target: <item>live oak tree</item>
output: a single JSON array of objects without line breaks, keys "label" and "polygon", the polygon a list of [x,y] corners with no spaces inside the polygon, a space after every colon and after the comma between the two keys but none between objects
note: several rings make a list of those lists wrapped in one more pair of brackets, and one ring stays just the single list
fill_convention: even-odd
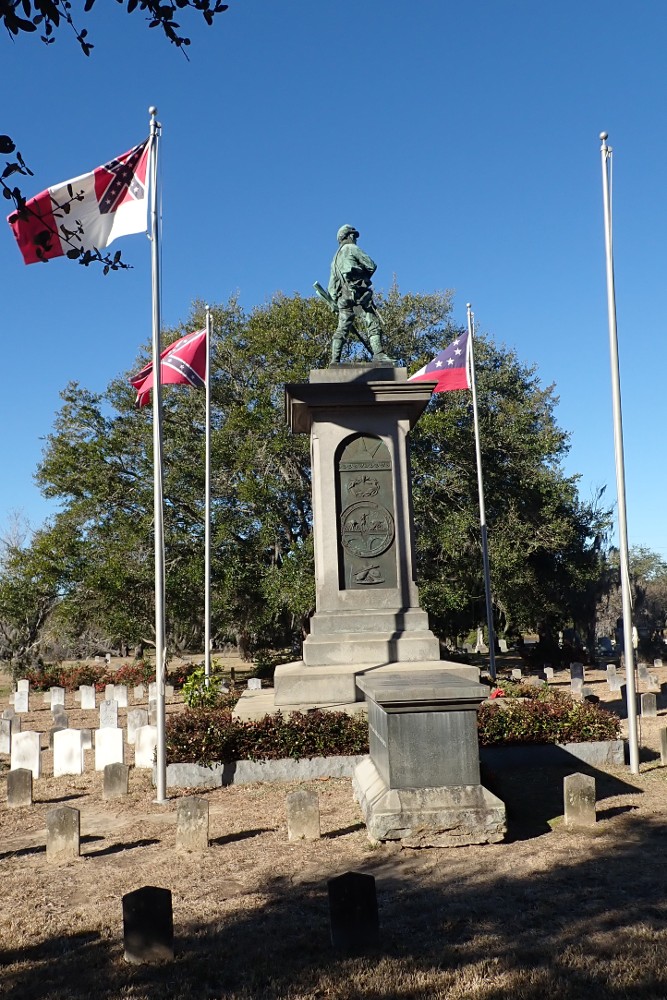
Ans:
[{"label": "live oak tree", "polygon": [[[213,309],[212,417],[212,630],[217,642],[234,635],[243,648],[294,646],[296,652],[314,607],[309,443],[306,435],[291,435],[284,420],[283,384],[307,379],[310,368],[326,366],[334,319],[320,300],[279,295],[246,314],[235,301]],[[133,392],[123,374],[98,396],[77,385],[68,386],[36,477],[45,495],[59,501],[61,511],[18,556],[14,574],[0,575],[0,618],[14,623],[22,589],[36,579],[52,603],[46,608],[49,633],[75,644],[95,636],[109,644],[153,642],[153,600],[151,409],[136,410]],[[595,503],[579,499],[575,478],[564,476],[560,463],[568,448],[567,435],[555,424],[553,387],[542,387],[534,369],[521,363],[516,355],[479,336],[476,346],[483,460],[495,613],[501,631],[539,627],[544,634],[577,620],[594,603],[607,515]],[[470,392],[458,391],[436,395],[411,435],[419,584],[423,601],[439,634],[453,638],[485,620],[474,445]],[[203,621],[204,394],[187,388],[166,386],[164,419],[166,576],[168,633],[173,646],[201,648]],[[401,294],[395,287],[380,300],[389,352],[413,370],[456,336],[449,293]],[[170,340],[203,325],[203,306],[196,303],[186,323],[169,334]],[[38,556],[50,546],[55,567],[42,569]],[[38,633],[42,605],[32,596]]]},{"label": "live oak tree", "polygon": [[[629,579],[634,623],[638,629],[641,652],[648,655],[653,648],[654,653],[662,652],[662,637],[667,624],[667,563],[661,555],[645,546],[631,546],[629,553]],[[603,564],[599,584],[599,598],[596,623],[598,635],[614,638],[621,635],[617,630],[622,618],[622,599],[619,551],[613,547],[607,554]]]},{"label": "live oak tree", "polygon": [[[513,351],[501,350],[484,338],[476,338],[475,347],[482,461],[496,630],[515,635],[522,630],[537,630],[546,640],[566,624],[593,621],[599,570],[610,514],[600,506],[600,495],[587,503],[578,497],[576,477],[565,477],[560,464],[568,449],[568,435],[558,427],[553,411],[557,402],[553,386],[542,388],[534,367],[524,366]],[[480,533],[473,422],[469,393],[458,391],[436,396],[413,434],[413,465],[418,554],[424,602],[442,634],[463,634],[485,621],[485,600],[480,555]]]}]

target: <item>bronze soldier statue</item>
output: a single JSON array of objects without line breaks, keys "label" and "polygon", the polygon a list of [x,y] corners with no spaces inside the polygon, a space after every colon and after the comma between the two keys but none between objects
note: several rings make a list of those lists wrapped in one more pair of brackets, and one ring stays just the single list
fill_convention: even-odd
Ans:
[{"label": "bronze soldier statue", "polygon": [[[340,362],[342,347],[352,333],[356,335],[372,356],[372,360],[393,364],[394,360],[385,353],[382,346],[382,331],[380,318],[374,301],[371,280],[377,265],[356,243],[360,233],[352,226],[344,225],[338,230],[337,237],[339,246],[332,262],[328,291],[330,298],[338,313],[338,325],[332,341],[331,364]],[[362,317],[368,334],[368,338],[355,327],[355,314]]]}]

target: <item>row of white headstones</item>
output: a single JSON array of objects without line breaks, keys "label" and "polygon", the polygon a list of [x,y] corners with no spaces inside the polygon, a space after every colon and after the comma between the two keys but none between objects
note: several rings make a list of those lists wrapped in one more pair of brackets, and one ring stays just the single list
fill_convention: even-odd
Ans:
[{"label": "row of white headstones", "polygon": [[[93,749],[93,732],[95,770],[103,771],[106,764],[125,763],[125,745],[124,730],[117,725],[118,707],[127,707],[127,687],[108,685],[104,695],[117,695],[100,703],[100,727],[96,730],[82,730],[69,728],[55,729],[64,712],[65,693],[63,688],[53,688],[44,696],[50,700],[54,723],[53,740],[53,776],[82,774],[85,766],[84,750]],[[41,777],[41,733],[34,731],[21,731],[19,714],[28,711],[30,690],[28,680],[20,680],[13,698],[14,708],[4,712],[0,724],[0,752],[10,756],[10,770],[23,769],[30,770],[34,778]],[[134,745],[134,762],[136,768],[152,768],[157,738],[157,726],[148,724],[150,715],[154,715],[154,706],[149,698],[149,713],[144,709],[132,709],[127,716],[127,743]],[[82,710],[96,708],[95,686],[82,686],[79,691]],[[135,700],[143,700],[144,693],[143,685],[134,689]]]},{"label": "row of white headstones", "polygon": [[[30,688],[28,679],[22,679],[17,682],[17,690],[10,695],[10,702],[17,714],[30,712]],[[81,710],[88,710],[96,708],[96,689],[94,685],[81,685],[75,694],[75,699],[80,702]],[[128,686],[107,684],[105,688],[105,701],[117,701],[119,707],[128,707]],[[52,687],[44,693],[44,703],[49,704],[53,710],[58,705],[65,706],[65,689],[61,687]],[[133,689],[134,703],[144,701],[146,694],[145,685],[138,685]],[[149,702],[157,700],[157,685],[154,681],[148,685],[148,698]],[[172,685],[165,685],[165,699],[170,700],[174,694],[174,689]]]}]

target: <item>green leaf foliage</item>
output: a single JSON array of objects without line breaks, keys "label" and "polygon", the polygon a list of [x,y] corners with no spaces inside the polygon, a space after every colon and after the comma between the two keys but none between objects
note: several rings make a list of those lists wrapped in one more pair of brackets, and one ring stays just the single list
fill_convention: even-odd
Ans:
[{"label": "green leaf foliage", "polygon": [[[167,721],[166,746],[168,763],[182,762],[206,765],[243,760],[304,759],[314,757],[363,754],[368,753],[368,723],[365,715],[318,711],[302,713],[268,715],[258,721],[246,722],[233,718],[228,710],[201,708],[170,716]],[[550,696],[523,700],[511,699],[502,705],[485,703],[479,707],[478,732],[481,745],[547,744],[618,739],[621,723],[616,716],[595,704],[576,702],[562,692],[552,692]]]},{"label": "green leaf foliage", "polygon": [[620,721],[617,716],[595,704],[584,701],[576,702],[563,692],[553,692],[549,698],[534,698],[524,701],[512,698],[501,705],[485,703],[480,706],[478,717],[478,731],[480,744],[484,746],[493,745],[534,744],[580,742],[618,739],[620,732]]},{"label": "green leaf foliage", "polygon": [[245,722],[233,718],[228,710],[202,708],[170,716],[167,723],[166,738],[167,763],[181,762],[208,765],[212,763],[226,763],[238,760],[306,759],[314,757],[363,754],[368,752],[368,727],[365,715],[351,716],[341,712],[320,712],[267,715],[259,721]]},{"label": "green leaf foliage", "polygon": [[182,690],[184,703],[188,708],[200,708],[233,707],[239,696],[237,691],[232,692],[225,686],[222,675],[213,671],[206,677],[205,665],[203,664],[192,669],[183,684]]},{"label": "green leaf foliage", "polygon": [[[326,366],[335,319],[319,299],[280,295],[246,313],[235,301],[213,308],[212,379],[212,636],[217,643],[235,638],[244,653],[291,647],[297,657],[315,605],[309,440],[289,432],[284,415],[284,384],[307,380],[311,369]],[[78,653],[94,651],[95,645],[150,644],[154,640],[152,407],[137,410],[127,376],[148,360],[143,352],[130,369],[97,395],[74,383],[67,386],[36,477],[44,495],[59,502],[61,512],[25,546],[15,546],[0,573],[0,623],[16,637],[6,645],[18,656],[53,637]],[[560,463],[568,448],[567,435],[556,425],[554,388],[542,386],[535,370],[482,335],[476,339],[476,361],[492,582],[497,625],[506,631],[538,626],[547,633],[594,608],[606,514],[578,497],[575,478],[564,476]],[[440,635],[454,638],[485,620],[471,393],[456,391],[435,396],[411,435],[417,562],[422,601]],[[168,639],[172,650],[203,648],[205,394],[183,386],[164,386],[164,512]],[[387,351],[413,371],[461,332],[452,322],[450,293],[402,294],[394,287],[379,300],[385,322]],[[184,325],[165,334],[166,343],[204,325],[204,304],[196,302]]]}]

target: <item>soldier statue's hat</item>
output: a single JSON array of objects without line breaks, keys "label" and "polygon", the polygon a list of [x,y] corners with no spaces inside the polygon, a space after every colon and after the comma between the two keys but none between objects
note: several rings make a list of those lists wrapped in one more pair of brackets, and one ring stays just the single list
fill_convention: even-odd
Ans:
[{"label": "soldier statue's hat", "polygon": [[350,225],[344,225],[337,231],[337,239],[339,243],[345,239],[350,236],[357,238],[360,236],[359,231],[354,227]]}]

